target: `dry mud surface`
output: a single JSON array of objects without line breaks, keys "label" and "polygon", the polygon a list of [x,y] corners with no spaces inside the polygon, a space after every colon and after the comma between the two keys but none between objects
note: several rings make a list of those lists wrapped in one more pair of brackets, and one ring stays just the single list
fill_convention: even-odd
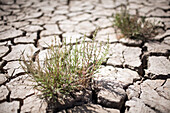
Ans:
[{"label": "dry mud surface", "polygon": [[[57,41],[61,43],[66,37],[69,41],[70,37],[74,38],[71,43],[74,44],[76,39],[80,40],[84,33],[89,38],[91,38],[93,32],[99,27],[101,28],[98,32],[95,40],[98,42],[106,42],[108,37],[110,38],[110,44],[109,57],[106,63],[95,76],[94,80],[100,90],[92,92],[95,94],[92,97],[95,102],[86,104],[61,111],[61,113],[81,112],[96,113],[170,113],[170,0],[71,0],[68,5],[66,0],[0,0],[0,113],[46,113],[47,102],[37,97],[37,92],[30,86],[35,83],[29,82],[29,78],[20,67],[19,60],[23,50],[25,55],[36,55],[43,56],[48,46],[46,44],[52,45],[52,40],[56,37]],[[145,16],[149,19],[162,22],[159,24],[160,30],[160,34],[149,41],[146,42],[123,39],[118,40],[116,37],[115,30],[112,26],[113,14],[120,10],[122,5],[126,5],[130,10],[130,14],[135,14],[137,10],[140,16]]]}]

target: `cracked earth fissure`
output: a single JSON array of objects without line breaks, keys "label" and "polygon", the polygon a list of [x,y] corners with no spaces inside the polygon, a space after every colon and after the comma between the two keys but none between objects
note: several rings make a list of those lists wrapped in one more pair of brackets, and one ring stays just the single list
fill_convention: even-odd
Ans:
[{"label": "cracked earth fissure", "polygon": [[[109,52],[109,56],[99,72],[94,78],[95,87],[90,90],[90,96],[88,101],[77,101],[70,107],[66,106],[61,109],[57,109],[53,108],[54,112],[59,111],[68,113],[80,111],[81,112],[99,112],[128,113],[132,112],[139,113],[146,112],[161,113],[170,111],[169,107],[166,105],[170,105],[169,98],[170,89],[169,87],[170,81],[170,34],[169,30],[170,28],[168,19],[170,18],[169,11],[170,1],[149,0],[139,1],[127,0],[123,1],[119,0],[79,0],[51,0],[27,1],[23,2],[19,0],[7,0],[3,1],[0,1],[0,58],[0,111],[14,113],[27,113],[25,112],[36,113],[40,112],[43,113],[48,112],[47,108],[50,106],[47,102],[43,102],[40,106],[42,99],[38,98],[36,91],[32,90],[31,83],[28,79],[30,77],[21,68],[19,64],[21,54],[26,55],[32,55],[32,60],[35,61],[37,57],[43,58],[42,53],[49,49],[46,44],[52,45],[54,38],[62,44],[64,40],[69,41],[71,37],[80,41],[85,33],[88,40],[94,39],[96,43],[106,44],[108,37],[110,47]],[[147,19],[154,19],[160,22],[160,27],[158,24],[159,35],[150,39],[148,42],[125,39],[117,39],[115,33],[115,29],[112,22],[113,20],[112,14],[113,15],[122,8],[120,7],[128,7],[131,15],[139,13],[140,17],[147,17]],[[93,35],[96,28],[99,28],[95,38]],[[67,45],[76,45],[74,41]],[[156,104],[159,106],[151,106]]]}]

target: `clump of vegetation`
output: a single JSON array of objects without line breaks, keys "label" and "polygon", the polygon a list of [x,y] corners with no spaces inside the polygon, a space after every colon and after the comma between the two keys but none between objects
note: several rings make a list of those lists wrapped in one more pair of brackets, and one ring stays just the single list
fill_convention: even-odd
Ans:
[{"label": "clump of vegetation", "polygon": [[114,26],[116,26],[121,32],[122,36],[118,38],[126,37],[127,38],[138,40],[146,40],[150,38],[152,38],[158,34],[158,32],[156,30],[156,25],[153,21],[153,23],[148,20],[144,17],[139,17],[139,15],[137,14],[133,16],[131,16],[126,8],[121,10],[121,13],[117,13],[114,18]]},{"label": "clump of vegetation", "polygon": [[55,45],[50,46],[48,52],[44,61],[40,61],[37,56],[36,62],[31,60],[31,59],[26,61],[26,60],[23,56],[22,58],[23,60],[22,67],[27,73],[31,75],[33,79],[36,83],[35,88],[42,92],[44,98],[49,101],[52,99],[58,101],[63,99],[72,93],[78,91],[82,90],[89,87],[91,84],[91,79],[93,76],[97,71],[96,70],[100,68],[100,66],[103,62],[108,52],[108,43],[107,46],[102,46],[102,43],[98,44],[93,41],[87,42],[86,43],[85,38],[80,42],[76,41],[76,44],[66,44],[66,39],[63,44],[58,46],[59,47],[53,46]]}]

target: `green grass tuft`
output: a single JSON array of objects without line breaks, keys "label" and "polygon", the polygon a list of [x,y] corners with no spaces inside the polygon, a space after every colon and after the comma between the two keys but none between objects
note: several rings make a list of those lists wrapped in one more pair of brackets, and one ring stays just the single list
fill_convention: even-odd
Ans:
[{"label": "green grass tuft", "polygon": [[122,36],[118,38],[122,38],[123,37],[132,39],[137,40],[146,40],[150,38],[152,38],[158,34],[158,32],[156,30],[156,25],[153,21],[153,23],[148,20],[144,17],[139,17],[139,15],[137,14],[133,16],[130,15],[127,9],[122,9],[120,13],[116,13],[114,17],[114,26],[118,28],[121,32]]},{"label": "green grass tuft", "polygon": [[103,48],[102,44],[95,43],[94,40],[90,42],[86,42],[84,37],[84,39],[80,42],[82,43],[75,42],[77,43],[73,45],[71,44],[66,44],[66,40],[62,45],[59,45],[59,47],[52,46],[49,47],[48,53],[44,61],[39,61],[38,57],[34,63],[31,59],[27,62],[23,56],[22,57],[23,60],[22,67],[28,74],[32,76],[33,79],[36,83],[35,88],[42,92],[44,98],[48,101],[52,99],[58,101],[59,99],[63,99],[68,95],[71,93],[82,90],[89,87],[91,83],[91,80],[93,76],[97,71],[96,70],[100,68],[101,64],[105,61],[106,54],[107,56],[109,46],[103,46],[106,48]]}]

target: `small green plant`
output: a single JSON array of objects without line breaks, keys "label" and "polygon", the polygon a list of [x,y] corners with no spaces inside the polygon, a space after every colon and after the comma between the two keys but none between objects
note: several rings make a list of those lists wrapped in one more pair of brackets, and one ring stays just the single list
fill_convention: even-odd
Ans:
[{"label": "small green plant", "polygon": [[130,15],[127,9],[123,9],[122,8],[121,13],[116,13],[116,14],[114,18],[114,26],[115,26],[120,30],[122,35],[117,38],[127,37],[125,38],[127,38],[139,40],[146,40],[153,37],[157,35],[159,33],[156,30],[156,25],[153,21],[153,23],[148,20],[147,21],[145,17],[139,17],[139,15],[137,14],[133,16]]},{"label": "small green plant", "polygon": [[33,79],[36,83],[35,88],[42,92],[44,98],[48,101],[52,99],[58,101],[65,98],[65,97],[71,93],[82,90],[89,87],[91,83],[91,79],[93,75],[93,74],[97,72],[96,70],[100,68],[100,66],[103,62],[108,52],[108,45],[103,47],[102,43],[98,44],[94,42],[94,40],[90,42],[86,42],[84,37],[81,43],[77,41],[76,40],[76,44],[66,44],[66,41],[61,45],[57,47],[53,45],[49,47],[48,53],[44,61],[39,61],[38,57],[34,63],[31,59],[26,61],[27,60],[23,57],[22,56],[23,62],[22,68],[27,72],[27,73],[31,75]]}]

